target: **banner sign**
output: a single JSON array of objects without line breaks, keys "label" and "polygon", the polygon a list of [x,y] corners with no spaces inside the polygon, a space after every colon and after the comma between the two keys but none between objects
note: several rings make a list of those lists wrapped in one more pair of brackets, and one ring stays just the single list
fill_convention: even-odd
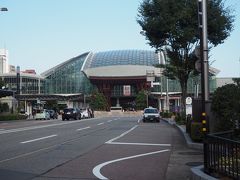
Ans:
[{"label": "banner sign", "polygon": [[129,85],[124,85],[123,88],[123,95],[126,96],[130,96],[131,94],[131,86]]}]

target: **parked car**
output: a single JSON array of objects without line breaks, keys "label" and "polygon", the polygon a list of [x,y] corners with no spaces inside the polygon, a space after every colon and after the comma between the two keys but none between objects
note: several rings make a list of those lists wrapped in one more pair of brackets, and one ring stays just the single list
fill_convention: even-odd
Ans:
[{"label": "parked car", "polygon": [[35,115],[35,119],[42,119],[47,120],[45,119],[50,119],[50,115],[48,111],[45,109],[41,110],[37,110]]},{"label": "parked car", "polygon": [[62,118],[63,122],[65,120],[73,119],[78,120],[76,119],[81,119],[81,113],[79,109],[77,108],[65,108],[63,111]]},{"label": "parked car", "polygon": [[90,118],[90,113],[88,109],[81,109],[81,117],[84,118]]},{"label": "parked car", "polygon": [[158,109],[151,107],[147,108],[145,108],[143,114],[143,122],[149,121],[154,122],[152,121],[159,122],[160,122],[160,114],[158,110]]},{"label": "parked car", "polygon": [[49,114],[50,114],[50,118],[53,119],[58,119],[58,113],[54,110],[48,110]]}]

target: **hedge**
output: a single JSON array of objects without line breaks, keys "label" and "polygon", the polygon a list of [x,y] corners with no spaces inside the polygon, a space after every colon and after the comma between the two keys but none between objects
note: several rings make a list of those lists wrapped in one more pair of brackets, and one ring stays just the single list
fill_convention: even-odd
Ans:
[{"label": "hedge", "polygon": [[202,123],[198,122],[193,122],[191,123],[191,127],[190,129],[191,133],[190,135],[192,140],[198,142],[202,142],[204,137],[204,135],[202,131]]},{"label": "hedge", "polygon": [[20,120],[27,119],[27,116],[26,115],[18,114],[0,114],[0,121],[13,120]]}]

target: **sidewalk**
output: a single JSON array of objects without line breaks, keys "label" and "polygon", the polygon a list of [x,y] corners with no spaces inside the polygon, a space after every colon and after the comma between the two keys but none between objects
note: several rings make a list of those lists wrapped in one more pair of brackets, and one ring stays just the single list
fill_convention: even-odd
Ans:
[{"label": "sidewalk", "polygon": [[208,175],[203,172],[203,145],[202,143],[198,143],[192,142],[191,138],[189,136],[186,132],[186,126],[184,125],[177,125],[174,120],[170,119],[162,119],[166,122],[173,126],[182,133],[183,137],[184,135],[185,142],[182,142],[184,138],[178,137],[174,137],[174,141],[172,153],[170,159],[166,177],[167,180],[175,180],[179,179],[188,180],[218,180]]}]

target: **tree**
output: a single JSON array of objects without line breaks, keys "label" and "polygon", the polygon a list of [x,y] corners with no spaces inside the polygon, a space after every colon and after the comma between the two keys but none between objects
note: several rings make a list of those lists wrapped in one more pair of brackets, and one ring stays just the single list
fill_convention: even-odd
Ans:
[{"label": "tree", "polygon": [[0,88],[1,90],[4,85],[5,87],[5,85],[4,81],[0,78]]},{"label": "tree", "polygon": [[[182,107],[185,111],[185,99],[187,95],[187,83],[190,75],[194,74],[195,64],[197,58],[193,51],[200,43],[200,37],[198,27],[198,19],[197,0],[144,0],[140,5],[138,12],[138,16],[137,21],[142,28],[150,46],[155,48],[157,52],[160,51],[164,48],[166,51],[168,56],[166,65],[156,66],[165,68],[163,74],[169,78],[178,80],[180,82],[182,93]],[[208,0],[208,42],[211,47],[223,43],[225,39],[229,36],[233,28],[234,16],[230,14],[230,9],[224,7],[223,0]]]},{"label": "tree", "polygon": [[237,85],[233,84],[228,84],[226,85],[221,87],[216,90],[213,95],[212,106],[212,111],[215,112],[217,118],[216,125],[216,131],[224,131],[233,129],[234,127],[235,120],[240,120],[240,84]]},{"label": "tree", "polygon": [[106,98],[103,93],[95,92],[93,92],[92,96],[90,98],[90,104],[91,108],[93,108],[95,110],[106,110],[108,107],[108,103]]},{"label": "tree", "polygon": [[52,109],[56,111],[58,110],[58,104],[56,100],[50,100],[45,102],[47,103],[44,105],[44,108],[48,109]]},{"label": "tree", "polygon": [[5,112],[9,112],[9,107],[8,103],[0,103],[0,113]]},{"label": "tree", "polygon": [[145,93],[144,90],[143,90],[139,91],[139,92],[136,97],[136,106],[138,110],[144,109],[147,105],[146,101],[146,97],[147,98]]}]

